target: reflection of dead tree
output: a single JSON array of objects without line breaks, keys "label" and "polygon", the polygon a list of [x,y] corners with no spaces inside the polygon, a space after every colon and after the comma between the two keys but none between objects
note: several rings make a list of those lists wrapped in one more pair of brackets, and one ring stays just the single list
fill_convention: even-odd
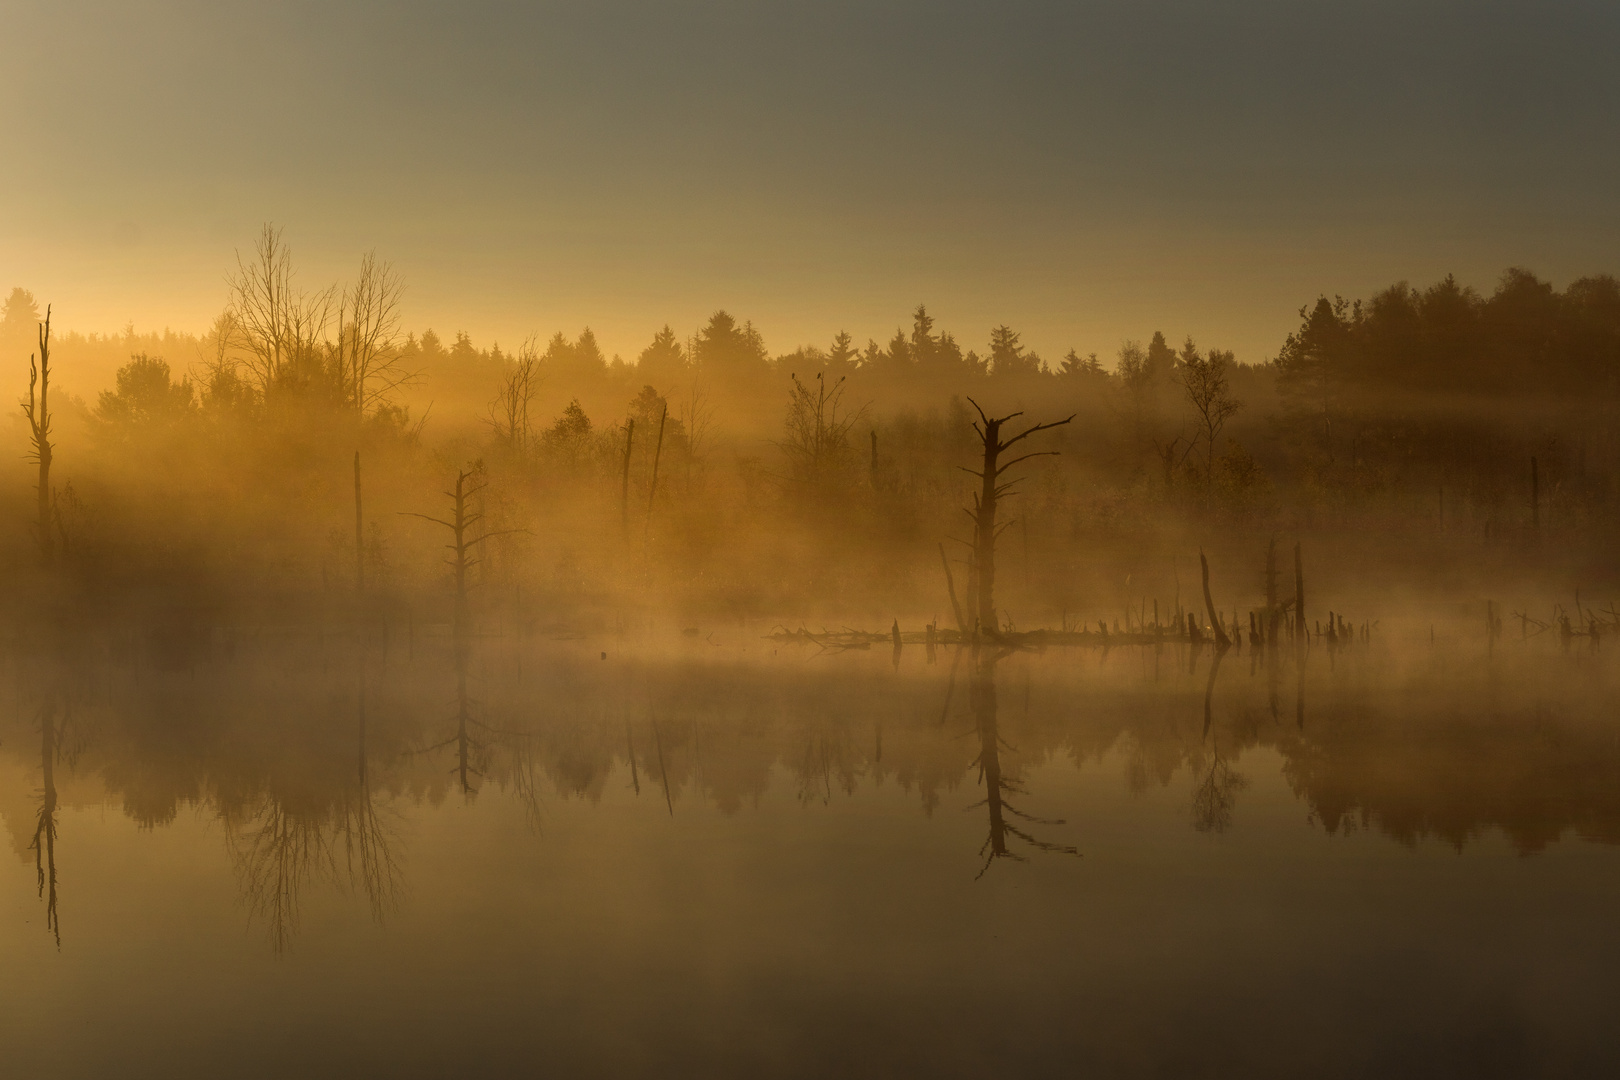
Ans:
[{"label": "reflection of dead tree", "polygon": [[665,758],[660,730],[655,718],[652,722],[659,771],[666,799],[666,805],[671,816],[673,816],[673,807],[668,770]]},{"label": "reflection of dead tree", "polygon": [[994,636],[999,630],[994,603],[995,567],[994,563],[995,543],[1003,526],[997,526],[997,510],[1000,498],[1013,494],[1012,490],[1021,478],[1004,481],[1000,479],[1010,467],[1036,456],[1055,455],[1058,451],[1040,451],[1023,454],[1009,461],[1000,461],[1000,455],[1023,439],[1044,430],[1068,424],[1073,416],[1060,421],[1034,425],[1006,440],[1001,439],[1001,425],[1023,414],[1019,412],[998,418],[990,417],[969,397],[980,419],[972,424],[982,443],[982,469],[962,469],[981,478],[981,491],[975,495],[973,510],[968,514],[974,520],[974,569],[976,573],[977,607],[975,613],[980,631]]},{"label": "reflection of dead tree", "polygon": [[245,843],[233,830],[227,837],[251,919],[264,919],[272,947],[277,954],[284,952],[297,932],[300,894],[311,876],[336,877],[335,855],[324,833],[323,813],[293,813],[275,796],[267,796]]},{"label": "reflection of dead tree", "polygon": [[245,836],[233,828],[227,837],[250,919],[263,919],[274,951],[283,953],[297,934],[301,893],[311,881],[324,879],[337,886],[360,887],[366,894],[373,917],[380,922],[392,910],[400,890],[401,869],[395,856],[393,831],[378,808],[369,784],[344,791],[334,805],[294,809],[274,795],[267,795]]},{"label": "reflection of dead tree", "polygon": [[1220,754],[1217,735],[1212,733],[1212,706],[1213,692],[1225,650],[1217,650],[1206,684],[1203,736],[1210,741],[1211,754],[1209,768],[1205,771],[1200,763],[1195,769],[1195,785],[1193,793],[1193,814],[1195,828],[1201,831],[1223,832],[1231,823],[1237,792],[1247,785],[1247,779],[1233,770]]},{"label": "reflection of dead tree", "polygon": [[1007,794],[1027,795],[1020,781],[1003,775],[1000,752],[1003,747],[1012,752],[1017,750],[1000,738],[998,727],[995,669],[999,656],[987,655],[976,666],[969,688],[980,748],[975,764],[980,766],[980,777],[986,788],[986,798],[968,808],[988,807],[989,833],[979,852],[986,860],[976,877],[982,877],[996,858],[1028,861],[1008,846],[1009,835],[1038,850],[1080,856],[1076,848],[1039,839],[1008,819],[1009,815],[1032,824],[1050,826],[1065,825],[1065,820],[1037,818],[1018,809],[1006,798]]},{"label": "reflection of dead tree", "polygon": [[370,784],[367,733],[366,693],[363,642],[357,700],[357,789],[346,793],[338,825],[342,839],[350,882],[358,880],[368,899],[373,918],[380,923],[395,905],[400,887],[401,871],[394,854],[392,830],[379,812]]},{"label": "reflection of dead tree", "polygon": [[1199,777],[1193,792],[1193,812],[1195,829],[1206,832],[1222,832],[1231,824],[1238,791],[1247,786],[1247,778],[1236,772],[1220,754],[1217,747],[1213,747],[1208,769],[1198,769]]},{"label": "reflection of dead tree", "polygon": [[41,712],[41,755],[43,782],[42,799],[31,848],[35,851],[39,895],[47,904],[47,929],[53,934],[57,947],[61,945],[58,915],[58,883],[55,853],[58,797],[54,777],[54,766],[57,755],[57,738],[54,703],[48,703]]}]

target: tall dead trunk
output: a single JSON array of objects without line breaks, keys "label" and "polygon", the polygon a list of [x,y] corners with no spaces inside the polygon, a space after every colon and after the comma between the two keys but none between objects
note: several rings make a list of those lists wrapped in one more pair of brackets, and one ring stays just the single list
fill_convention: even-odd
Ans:
[{"label": "tall dead trunk", "polygon": [[1278,634],[1282,612],[1278,586],[1277,547],[1276,537],[1272,537],[1268,545],[1265,580],[1266,584],[1266,621],[1263,628],[1265,640],[1268,645],[1275,645]]},{"label": "tall dead trunk", "polygon": [[628,511],[629,477],[633,440],[634,418],[629,418],[626,424],[626,442],[623,460],[621,498],[621,528],[626,537],[628,536]]},{"label": "tall dead trunk", "polygon": [[1296,542],[1294,551],[1296,639],[1301,642],[1305,640],[1307,629],[1305,610],[1305,593],[1303,581],[1302,558],[1302,548],[1300,542]]},{"label": "tall dead trunk", "polygon": [[[42,560],[47,567],[54,562],[55,550],[52,514],[52,493],[50,478],[53,450],[50,435],[52,423],[48,405],[49,371],[50,306],[47,306],[46,317],[38,330],[39,350],[37,367],[34,356],[30,357],[29,397],[24,409],[31,431],[31,454],[38,466],[37,507],[37,526]],[[38,391],[36,404],[36,384]]]},{"label": "tall dead trunk", "polygon": [[982,440],[982,470],[965,470],[982,478],[972,517],[975,523],[974,545],[977,594],[976,613],[979,629],[994,636],[999,627],[994,604],[995,566],[995,546],[1001,526],[997,525],[999,498],[1012,493],[1018,479],[1002,481],[1001,476],[1011,467],[1034,456],[1055,455],[1057,451],[1028,452],[1003,463],[1001,454],[1021,440],[1040,431],[1068,424],[1074,415],[1060,421],[1034,425],[1005,441],[1001,439],[1002,425],[1022,414],[1016,413],[1000,418],[991,418],[970,398],[981,420],[972,426]]},{"label": "tall dead trunk", "polygon": [[529,531],[525,529],[507,529],[486,531],[472,537],[468,535],[485,516],[482,512],[468,513],[468,502],[487,486],[478,480],[481,474],[476,470],[458,471],[454,491],[444,493],[452,499],[453,515],[450,521],[415,512],[401,512],[403,516],[417,517],[440,525],[450,530],[453,542],[446,545],[452,552],[451,565],[454,572],[455,593],[452,628],[454,649],[458,656],[465,656],[470,634],[467,572],[480,561],[469,556],[478,545],[493,537]]},{"label": "tall dead trunk", "polygon": [[360,452],[356,450],[353,464],[354,484],[356,561],[355,568],[356,574],[357,592],[363,595],[365,590],[362,494]]},{"label": "tall dead trunk", "polygon": [[961,634],[966,637],[969,631],[962,609],[958,601],[954,584],[954,578],[942,541],[939,548],[946,579],[948,591],[956,624]]},{"label": "tall dead trunk", "polygon": [[654,459],[651,474],[649,488],[647,519],[645,524],[644,535],[650,532],[650,524],[656,493],[661,452],[667,418],[667,404],[661,414]]},{"label": "tall dead trunk", "polygon": [[1531,491],[1532,531],[1539,534],[1540,526],[1539,472],[1537,457],[1531,456]]},{"label": "tall dead trunk", "polygon": [[1224,650],[1230,646],[1231,642],[1222,624],[1221,618],[1213,602],[1209,580],[1209,571],[1207,559],[1201,550],[1200,557],[1203,593],[1212,631],[1218,649]]}]

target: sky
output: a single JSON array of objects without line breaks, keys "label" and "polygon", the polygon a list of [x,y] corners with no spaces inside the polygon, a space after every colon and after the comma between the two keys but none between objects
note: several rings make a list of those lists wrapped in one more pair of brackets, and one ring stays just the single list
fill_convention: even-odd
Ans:
[{"label": "sky", "polygon": [[1363,296],[1400,279],[1423,285],[1449,274],[1488,293],[1505,267],[1525,265],[1561,287],[1582,274],[1620,271],[1620,4],[1540,2],[932,2],[459,2],[0,0],[0,291],[24,285],[71,330],[204,329],[225,303],[225,276],[265,221],[281,226],[306,286],[347,279],[370,249],[404,274],[406,324],[505,344],[591,325],[607,351],[632,358],[665,322],[688,334],[719,307],[756,324],[773,352],[828,342],[839,329],[884,342],[921,301],[964,346],[982,349],[992,326],[1007,322],[1050,362],[1072,347],[1111,358],[1122,340],[1164,333],[1265,360],[1318,294]]}]

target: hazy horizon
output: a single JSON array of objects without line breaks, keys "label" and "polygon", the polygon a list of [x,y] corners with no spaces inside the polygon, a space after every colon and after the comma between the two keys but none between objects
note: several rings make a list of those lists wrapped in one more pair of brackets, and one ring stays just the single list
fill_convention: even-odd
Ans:
[{"label": "hazy horizon", "polygon": [[267,219],[283,226],[307,283],[348,278],[358,253],[374,249],[406,277],[405,324],[511,348],[531,333],[595,331],[605,351],[631,360],[661,325],[693,329],[719,307],[756,324],[774,352],[825,342],[840,329],[883,342],[920,301],[971,348],[1004,322],[1050,362],[1071,348],[1104,355],[1155,330],[1232,350],[1246,363],[1275,356],[1298,308],[1322,293],[1361,297],[1397,279],[1427,284],[1448,274],[1487,293],[1505,266],[1526,266],[1558,285],[1603,270],[1620,232],[1610,195],[1620,171],[1614,131],[1619,80],[1604,60],[1620,42],[1620,13],[1589,4],[1363,6],[1353,18],[1273,6],[1012,4],[991,14],[967,5],[682,6],[550,4],[520,11],[500,5],[350,5],[315,18],[250,5],[21,4],[0,16],[9,40],[47,42],[0,69],[0,139],[19,164],[0,177],[0,287],[25,286],[70,330],[204,329],[225,304],[224,275]]}]

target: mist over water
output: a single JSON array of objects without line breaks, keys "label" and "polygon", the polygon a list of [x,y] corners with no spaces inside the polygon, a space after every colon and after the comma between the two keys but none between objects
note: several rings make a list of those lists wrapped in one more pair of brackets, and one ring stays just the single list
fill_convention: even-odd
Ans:
[{"label": "mist over water", "polygon": [[14,572],[0,599],[0,811],[15,858],[0,861],[0,1008],[26,1031],[10,1062],[28,1076],[857,1075],[1600,1075],[1614,1070],[1620,815],[1615,528],[1620,501],[1620,283],[1605,274],[1555,284],[1512,268],[1486,293],[1449,278],[1351,299],[1303,296],[1296,329],[1264,357],[1148,328],[1110,351],[1041,357],[1011,325],[950,329],[918,303],[894,329],[784,347],[726,309],[689,328],[658,327],[636,357],[607,356],[590,328],[535,334],[512,348],[406,326],[403,276],[374,253],[332,285],[304,278],[279,229],[267,225],[226,274],[224,308],[204,333],[85,335],[54,326],[52,307],[17,287],[0,310],[1,367],[27,395],[0,440],[20,465],[0,491],[0,549]]},{"label": "mist over water", "polygon": [[1615,1064],[1601,1018],[1614,1008],[1620,820],[1613,658],[1590,641],[1444,624],[1435,634],[1409,620],[1362,640],[1218,651],[1178,641],[1114,647],[878,646],[843,648],[768,639],[768,625],[656,626],[566,640],[498,626],[461,651],[441,624],[218,632],[188,637],[108,632],[9,653],[0,759],[13,857],[4,872],[6,1013],[32,1033],[12,1060],[27,1075],[333,1075],[556,1070],[571,1074],[1072,1074],[1279,1074],[1594,1074]]}]

